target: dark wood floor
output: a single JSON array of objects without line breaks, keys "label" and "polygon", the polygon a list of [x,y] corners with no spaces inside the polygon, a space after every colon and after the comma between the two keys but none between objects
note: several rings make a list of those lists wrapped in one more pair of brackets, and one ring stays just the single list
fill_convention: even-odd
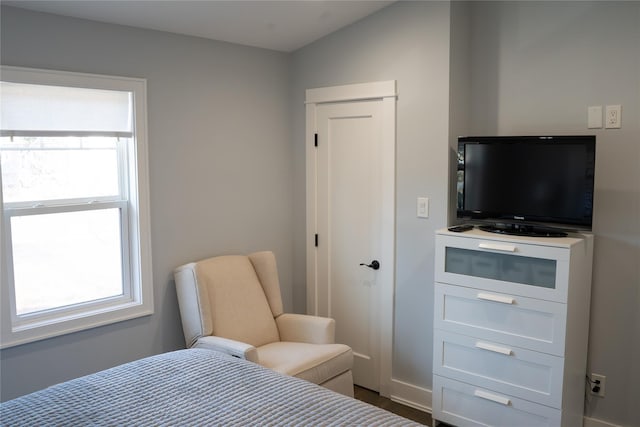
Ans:
[{"label": "dark wood floor", "polygon": [[358,386],[354,386],[354,397],[357,399],[368,403],[399,415],[424,425],[432,426],[432,419],[430,414],[401,404],[394,402],[387,398],[382,397],[376,392]]}]

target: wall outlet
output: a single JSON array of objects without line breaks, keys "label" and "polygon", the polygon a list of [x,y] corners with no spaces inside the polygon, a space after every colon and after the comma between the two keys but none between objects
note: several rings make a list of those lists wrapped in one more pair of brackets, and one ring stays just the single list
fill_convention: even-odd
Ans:
[{"label": "wall outlet", "polygon": [[605,128],[609,129],[614,128],[621,128],[621,105],[607,105],[605,113]]},{"label": "wall outlet", "polygon": [[592,373],[590,377],[590,382],[591,394],[601,397],[605,397],[605,391],[606,377],[603,375]]}]

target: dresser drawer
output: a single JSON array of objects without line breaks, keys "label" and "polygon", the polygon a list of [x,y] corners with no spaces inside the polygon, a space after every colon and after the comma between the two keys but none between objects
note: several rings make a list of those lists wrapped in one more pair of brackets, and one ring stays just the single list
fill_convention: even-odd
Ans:
[{"label": "dresser drawer", "polygon": [[569,260],[569,252],[568,248],[523,243],[516,240],[499,241],[488,239],[469,238],[446,235],[436,235],[435,280],[439,282],[479,288],[547,300],[566,303],[567,299]]},{"label": "dresser drawer", "polygon": [[434,374],[489,388],[498,392],[561,409],[562,396],[563,358],[490,341],[435,329],[434,334]]},{"label": "dresser drawer", "polygon": [[533,299],[525,297],[444,284],[436,282],[435,287],[434,314],[434,324],[435,328],[528,349],[564,357],[566,325],[566,305],[558,303]]},{"label": "dresser drawer", "polygon": [[485,388],[478,387],[435,375],[434,379],[433,408],[433,418],[459,427],[480,426],[512,427],[519,426],[525,427],[552,426],[561,426],[561,414],[560,410],[502,394]]}]

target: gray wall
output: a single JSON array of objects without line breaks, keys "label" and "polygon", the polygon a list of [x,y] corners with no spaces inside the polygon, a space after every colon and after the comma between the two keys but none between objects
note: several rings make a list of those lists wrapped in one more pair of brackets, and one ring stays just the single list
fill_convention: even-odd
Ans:
[{"label": "gray wall", "polygon": [[[292,61],[292,99],[293,111],[294,177],[298,183],[295,188],[294,202],[300,209],[296,217],[295,242],[296,266],[304,267],[305,230],[304,215],[305,192],[304,107],[305,89],[354,83],[388,80],[397,80],[398,93],[397,108],[396,181],[396,281],[393,370],[393,378],[431,390],[431,362],[432,358],[434,231],[447,225],[447,183],[448,169],[446,159],[448,155],[449,85],[449,4],[445,2],[407,2],[395,4],[359,22],[333,34],[294,53]],[[297,268],[294,273],[296,308],[305,308],[304,268]],[[416,218],[416,200],[418,196],[430,197],[429,219]]]},{"label": "gray wall", "polygon": [[292,156],[290,150],[288,80],[289,59],[286,54],[200,39],[30,12],[3,6],[1,20],[1,64],[147,78],[148,89],[149,160],[155,312],[152,316],[7,349],[1,352],[1,396],[3,400],[64,380],[145,356],[184,346],[172,274],[174,267],[190,261],[218,254],[270,249],[275,251],[279,264],[285,307],[291,309],[292,209]]},{"label": "gray wall", "polygon": [[[597,136],[594,228],[595,239],[589,350],[588,357],[589,371],[606,375],[606,398],[590,398],[586,411],[586,415],[627,426],[640,426],[640,298],[640,2],[571,2],[473,2],[471,7],[472,95],[471,132],[477,134],[593,134]],[[586,125],[587,105],[622,104],[622,129],[590,130]]]},{"label": "gray wall", "polygon": [[[398,3],[294,53],[292,65],[293,88],[292,106],[301,105],[306,88],[389,79],[398,79],[397,182],[397,281],[393,373],[394,378],[421,387],[431,388],[432,266],[433,230],[453,220],[455,213],[447,210],[447,183],[453,184],[443,169],[452,158],[455,137],[461,134],[552,134],[595,133],[598,137],[594,231],[596,236],[589,371],[607,375],[607,396],[603,399],[589,398],[585,415],[627,426],[640,425],[637,403],[640,399],[640,340],[640,230],[640,4],[632,2],[459,2],[447,3]],[[619,130],[586,130],[587,105],[623,104],[623,127]],[[294,108],[293,137],[296,184],[294,202],[301,209],[304,205],[304,116]],[[304,308],[304,217],[301,212],[295,217],[295,235],[294,306]],[[415,217],[415,197],[420,194],[431,197],[431,218],[423,223]]]},{"label": "gray wall", "polygon": [[[394,5],[290,55],[178,36],[2,8],[1,51],[3,64],[144,77],[148,79],[153,252],[156,298],[156,315],[2,351],[2,399],[71,377],[183,345],[171,274],[172,268],[188,260],[219,253],[274,247],[279,260],[285,305],[302,313],[305,309],[304,90],[308,88],[389,79],[398,80],[397,149],[397,283],[393,378],[431,389],[433,257],[433,231],[448,222],[447,163],[457,134],[595,133],[598,137],[594,231],[596,235],[589,362],[590,370],[607,376],[607,397],[589,400],[586,415],[627,426],[639,426],[640,373],[640,201],[640,2],[470,2],[409,2]],[[586,106],[622,103],[622,130],[586,130]],[[415,218],[415,197],[430,196],[430,219]]]},{"label": "gray wall", "polygon": [[472,73],[471,58],[471,12],[468,2],[456,1],[451,3],[451,31],[450,54],[450,87],[449,108],[450,112],[449,129],[449,176],[449,188],[448,221],[450,225],[462,222],[456,218],[457,198],[457,176],[455,172],[457,168],[457,140],[459,136],[470,135],[471,107],[471,77]]}]

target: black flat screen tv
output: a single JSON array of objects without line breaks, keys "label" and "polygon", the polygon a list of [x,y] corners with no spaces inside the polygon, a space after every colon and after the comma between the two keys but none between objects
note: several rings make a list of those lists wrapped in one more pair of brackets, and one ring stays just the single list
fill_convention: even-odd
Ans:
[{"label": "black flat screen tv", "polygon": [[594,204],[595,136],[589,135],[572,136],[498,136],[458,137],[457,198],[457,217],[481,224],[483,229],[499,233],[546,236],[561,236],[570,230],[591,230]]}]

